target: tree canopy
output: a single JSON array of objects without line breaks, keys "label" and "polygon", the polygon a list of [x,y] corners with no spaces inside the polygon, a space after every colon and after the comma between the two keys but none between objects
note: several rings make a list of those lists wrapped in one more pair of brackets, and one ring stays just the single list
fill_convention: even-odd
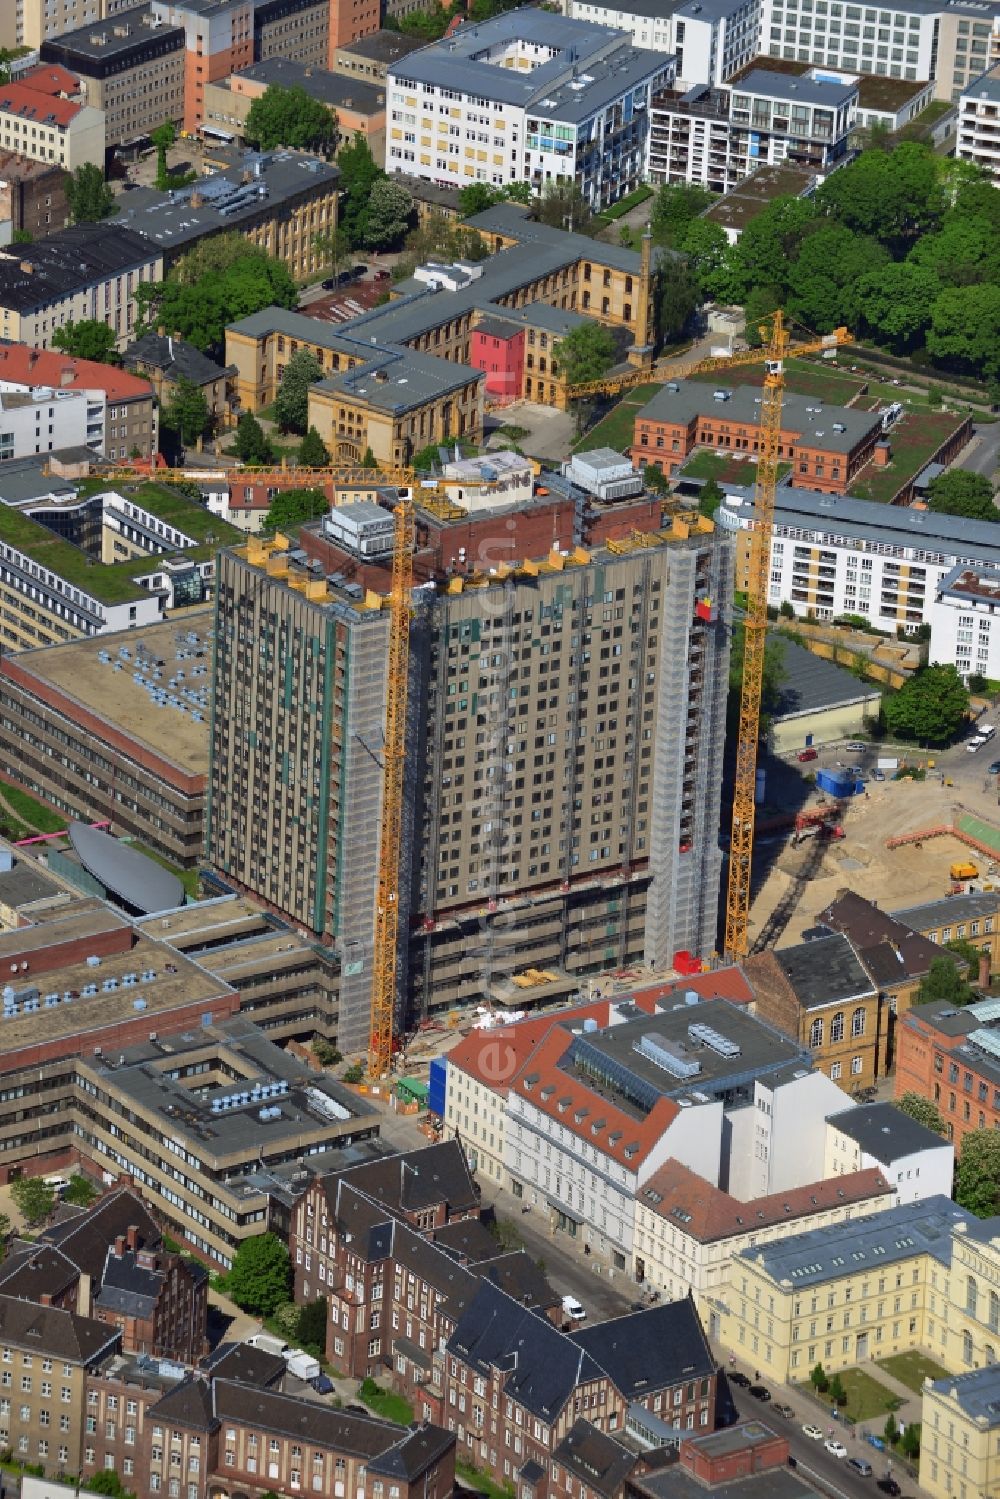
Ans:
[{"label": "tree canopy", "polygon": [[68,206],[74,223],[97,222],[117,212],[117,206],[114,195],[101,170],[95,163],[85,163],[77,168],[65,178],[64,187]]},{"label": "tree canopy", "polygon": [[651,234],[655,243],[666,248],[681,249],[688,229],[715,199],[713,194],[697,184],[666,184],[661,187],[653,204],[649,221]]},{"label": "tree canopy", "polygon": [[368,203],[373,184],[386,175],[377,165],[367,142],[359,132],[349,144],[342,146],[337,163],[340,173],[339,227],[348,248],[361,248],[365,243],[365,235]]},{"label": "tree canopy", "polygon": [[883,715],[890,733],[927,745],[942,745],[952,740],[966,717],[970,695],[954,665],[933,664],[924,667],[913,674],[898,692],[886,696],[883,703]]},{"label": "tree canopy", "polygon": [[269,534],[301,525],[305,521],[316,519],[326,514],[330,508],[330,501],[323,489],[314,487],[282,491],[277,494],[271,502],[262,527]]},{"label": "tree canopy", "polygon": [[994,522],[1000,521],[1000,514],[994,502],[993,486],[985,476],[968,470],[952,469],[941,474],[930,482],[928,493],[929,508],[934,511]]},{"label": "tree canopy", "polygon": [[263,465],[273,461],[273,450],[269,439],[255,416],[247,411],[242,413],[237,424],[234,446],[236,455],[242,463]]},{"label": "tree canopy", "polygon": [[942,1136],[946,1136],[946,1125],[936,1105],[931,1100],[911,1091],[905,1093],[896,1102],[896,1107],[903,1113]]},{"label": "tree canopy", "polygon": [[137,334],[163,324],[204,352],[223,357],[226,325],[271,305],[292,309],[298,305],[296,287],[284,264],[235,233],[203,242],[174,266],[161,283],[141,282],[134,293],[139,310]]},{"label": "tree canopy", "polygon": [[274,417],[282,433],[293,432],[303,436],[307,432],[308,388],[322,377],[322,369],[316,356],[309,349],[299,349],[289,360],[285,368],[274,403]]},{"label": "tree canopy", "polygon": [[979,1217],[991,1217],[1000,1212],[1000,1133],[983,1129],[969,1132],[962,1137],[960,1154],[955,1173],[954,1200],[963,1208]]},{"label": "tree canopy", "polygon": [[567,336],[555,345],[554,353],[560,370],[570,385],[574,385],[600,379],[615,362],[616,350],[615,340],[610,330],[599,324],[591,322],[577,325]]},{"label": "tree canopy", "polygon": [[251,103],[245,127],[246,141],[262,150],[271,150],[280,147],[325,152],[332,151],[337,141],[338,123],[336,113],[314,98],[300,85],[286,87],[274,84]]},{"label": "tree canopy", "polygon": [[273,1233],[267,1232],[242,1241],[235,1254],[232,1266],[225,1278],[225,1293],[243,1310],[265,1317],[271,1315],[277,1307],[287,1300],[291,1281],[291,1267],[287,1245]]},{"label": "tree canopy", "polygon": [[88,319],[66,324],[52,333],[52,346],[73,357],[105,363],[118,363],[115,331],[102,321]]},{"label": "tree canopy", "polygon": [[540,222],[554,228],[567,229],[579,233],[587,233],[593,222],[593,213],[587,200],[573,179],[565,178],[546,182],[543,193],[536,203],[535,215]]},{"label": "tree canopy", "polygon": [[364,248],[374,251],[383,251],[399,248],[407,231],[414,207],[412,194],[403,184],[384,176],[374,180],[370,190],[366,214],[364,218],[362,243]]},{"label": "tree canopy", "polygon": [[942,1000],[961,1007],[976,998],[974,992],[960,971],[954,958],[943,955],[932,960],[928,972],[921,982],[918,993],[921,1001]]},{"label": "tree canopy", "polygon": [[163,413],[163,424],[178,434],[182,444],[187,447],[194,446],[199,438],[206,434],[209,424],[209,408],[203,389],[182,374],[176,383],[174,392]]},{"label": "tree canopy", "polygon": [[28,1176],[17,1178],[11,1185],[11,1195],[14,1202],[29,1228],[36,1227],[47,1219],[53,1209],[55,1202],[55,1189],[42,1178]]},{"label": "tree canopy", "polygon": [[310,426],[304,436],[298,450],[298,463],[304,467],[321,468],[329,463],[329,452],[318,431],[314,426]]}]

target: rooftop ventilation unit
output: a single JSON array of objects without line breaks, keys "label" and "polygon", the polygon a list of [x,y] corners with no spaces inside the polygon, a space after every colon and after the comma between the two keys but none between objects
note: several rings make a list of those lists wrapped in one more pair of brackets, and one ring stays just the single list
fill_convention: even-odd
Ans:
[{"label": "rooftop ventilation unit", "polygon": [[687,1055],[686,1051],[682,1044],[655,1032],[648,1032],[640,1038],[635,1048],[644,1057],[658,1067],[679,1078],[687,1079],[698,1075],[702,1070],[700,1061]]},{"label": "rooftop ventilation unit", "polygon": [[734,1058],[741,1055],[741,1047],[727,1038],[710,1026],[702,1023],[697,1023],[689,1026],[688,1031],[689,1038],[697,1044],[703,1045],[725,1058]]}]

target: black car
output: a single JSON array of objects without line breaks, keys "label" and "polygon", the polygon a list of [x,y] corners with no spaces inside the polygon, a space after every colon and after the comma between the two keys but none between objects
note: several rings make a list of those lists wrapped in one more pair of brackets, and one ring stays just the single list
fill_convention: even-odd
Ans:
[{"label": "black car", "polygon": [[751,1384],[749,1387],[749,1394],[763,1403],[770,1402],[772,1398],[771,1393],[767,1387],[761,1384]]},{"label": "black car", "polygon": [[890,1476],[887,1476],[877,1480],[876,1486],[881,1492],[894,1497],[901,1495],[901,1488],[898,1482]]},{"label": "black car", "polygon": [[323,280],[321,284],[322,289],[327,291],[336,289],[337,283],[337,277],[328,277]]},{"label": "black car", "polygon": [[751,1384],[749,1377],[740,1371],[734,1370],[728,1373],[729,1382],[734,1385],[745,1388],[749,1388]]},{"label": "black car", "polygon": [[367,275],[369,268],[367,265],[357,264],[351,268],[351,275],[353,279],[360,279]]}]

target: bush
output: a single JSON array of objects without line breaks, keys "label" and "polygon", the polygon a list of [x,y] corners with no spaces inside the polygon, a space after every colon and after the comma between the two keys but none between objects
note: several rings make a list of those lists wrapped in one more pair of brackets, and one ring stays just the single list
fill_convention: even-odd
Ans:
[{"label": "bush", "polygon": [[344,1081],[349,1084],[357,1085],[363,1082],[365,1073],[364,1064],[359,1061],[351,1065],[344,1074]]},{"label": "bush", "polygon": [[830,1382],[822,1363],[817,1363],[810,1375],[810,1381],[818,1393],[824,1393],[830,1388]]}]

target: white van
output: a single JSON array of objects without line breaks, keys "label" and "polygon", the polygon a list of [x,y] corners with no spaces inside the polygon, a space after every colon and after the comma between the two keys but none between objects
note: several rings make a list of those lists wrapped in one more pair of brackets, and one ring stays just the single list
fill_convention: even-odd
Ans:
[{"label": "white van", "polygon": [[579,1321],[585,1319],[587,1314],[583,1306],[577,1299],[570,1295],[565,1295],[562,1299],[562,1309],[564,1317],[574,1321]]}]

